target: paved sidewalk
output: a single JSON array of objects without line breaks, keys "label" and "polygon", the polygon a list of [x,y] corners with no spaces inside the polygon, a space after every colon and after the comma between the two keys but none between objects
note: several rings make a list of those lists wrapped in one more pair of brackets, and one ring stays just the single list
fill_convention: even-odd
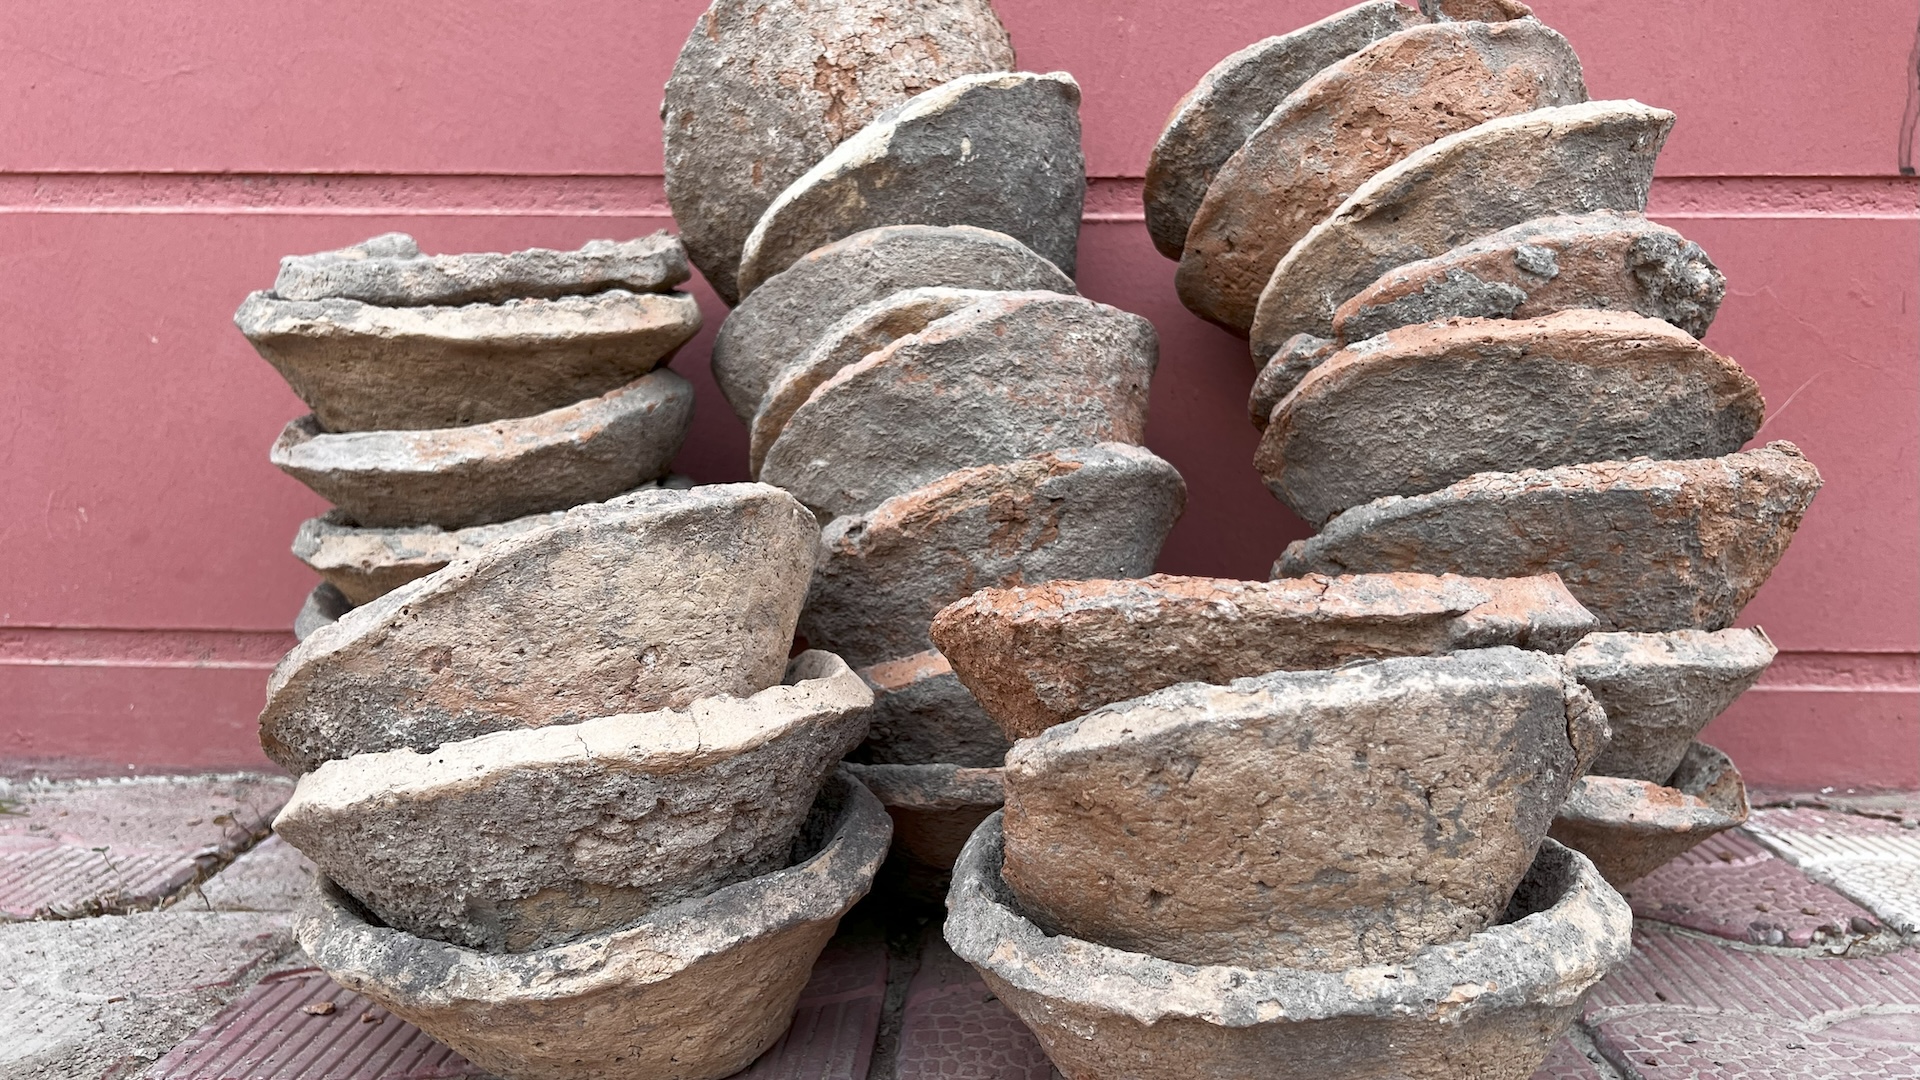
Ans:
[{"label": "paved sidewalk", "polygon": [[[313,882],[312,864],[265,830],[291,785],[268,777],[208,777],[0,785],[0,1080],[478,1080],[485,1075],[434,1040],[311,968],[290,938],[291,915]],[[1873,800],[1791,800],[1756,812],[1749,827],[1713,839],[1627,890],[1638,920],[1633,958],[1591,994],[1579,1025],[1555,1050],[1535,1080],[1850,1077],[1920,1077],[1920,801],[1881,797]],[[789,1033],[741,1078],[776,1080],[1050,1080],[1058,1076],[1029,1032],[939,940],[937,909],[876,897],[855,911],[817,966]]]}]

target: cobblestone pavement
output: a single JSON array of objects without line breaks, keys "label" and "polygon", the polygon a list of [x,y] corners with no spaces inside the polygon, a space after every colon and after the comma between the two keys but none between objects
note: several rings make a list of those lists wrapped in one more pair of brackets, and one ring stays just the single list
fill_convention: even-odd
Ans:
[{"label": "cobblestone pavement", "polygon": [[[291,913],[312,885],[313,866],[266,830],[291,787],[282,779],[232,776],[0,785],[0,1080],[483,1080],[485,1075],[428,1036],[312,969],[290,938]],[[1777,798],[1744,829],[1720,835],[1626,890],[1638,919],[1633,957],[1590,995],[1579,1025],[1556,1047],[1534,1080],[1920,1077],[1920,802],[1911,797],[1848,799]],[[772,1080],[1049,1080],[1058,1077],[1034,1038],[938,938],[938,911],[876,896],[854,913],[816,967],[788,1034],[741,1078]]]}]

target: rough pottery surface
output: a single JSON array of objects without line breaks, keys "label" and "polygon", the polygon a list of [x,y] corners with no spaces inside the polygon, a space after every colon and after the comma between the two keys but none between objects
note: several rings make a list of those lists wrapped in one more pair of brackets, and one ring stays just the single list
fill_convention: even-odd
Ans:
[{"label": "rough pottery surface", "polygon": [[1046,932],[1033,922],[1003,882],[1000,818],[995,815],[974,834],[956,865],[944,934],[956,953],[979,970],[991,991],[1031,1028],[1061,1072],[1072,1080],[1321,1080],[1333,1076],[1386,1080],[1528,1080],[1575,1016],[1586,991],[1629,956],[1632,912],[1585,858],[1547,840],[1502,921],[1458,942],[1427,946],[1399,964],[1378,964],[1337,972],[1231,966],[1194,966]]},{"label": "rough pottery surface", "polygon": [[337,587],[326,581],[321,581],[307,596],[296,614],[292,628],[296,641],[303,641],[324,626],[330,625],[355,606]]},{"label": "rough pottery surface", "polygon": [[671,370],[658,370],[612,392],[529,417],[451,429],[322,433],[312,415],[291,421],[269,452],[272,463],[328,500],[359,525],[380,528],[432,525],[451,530],[495,523],[607,499],[664,475],[683,443],[693,410],[693,386]]},{"label": "rough pottery surface", "polygon": [[1110,442],[1139,444],[1144,433],[1150,380],[1158,358],[1158,339],[1148,320],[1112,307],[1057,293],[1003,293],[944,318],[833,375],[793,415],[763,464],[761,478],[788,490],[824,519],[860,513],[957,470],[1010,460],[1045,450]]},{"label": "rough pottery surface", "polygon": [[725,303],[738,302],[737,270],[746,238],[773,200],[837,146],[892,106],[959,76],[1012,69],[1015,53],[988,0],[716,0],[694,25],[675,63],[662,103],[666,194],[692,260]]},{"label": "rough pottery surface", "polygon": [[1220,684],[1277,671],[1330,669],[1355,660],[1446,653],[1506,644],[1553,653],[1564,652],[1593,628],[1594,620],[1553,576],[1499,581],[1413,573],[1334,577],[1312,576],[1267,582],[1157,575],[1137,580],[1056,580],[1033,586],[983,590],[942,610],[930,629],[934,639],[968,688],[1012,738],[1026,738],[1104,706],[1187,681]]},{"label": "rough pottery surface", "polygon": [[721,391],[743,423],[751,423],[775,381],[796,363],[804,359],[830,327],[856,309],[908,289],[938,287],[1006,291],[1076,292],[1072,278],[1013,237],[972,226],[893,225],[861,232],[808,253],[755,290],[723,321],[712,346],[712,370]]},{"label": "rough pottery surface", "polygon": [[701,316],[695,299],[685,293],[653,294],[612,290],[591,295],[459,306],[379,307],[344,298],[289,302],[261,292],[248,297],[234,317],[237,326],[313,411],[319,430],[330,432],[442,429],[534,415],[615,390],[658,368],[701,328]]},{"label": "rough pottery surface", "polygon": [[1262,362],[1297,332],[1329,337],[1337,308],[1394,267],[1440,255],[1464,242],[1542,216],[1607,210],[1644,212],[1655,162],[1675,115],[1631,101],[1601,101],[1543,109],[1490,121],[1426,146],[1368,179],[1329,217],[1306,234],[1279,263],[1265,287],[1251,330],[1254,357]]},{"label": "rough pottery surface", "polygon": [[410,235],[391,232],[336,251],[283,258],[272,294],[284,300],[346,299],[390,307],[459,305],[591,294],[617,289],[638,293],[665,292],[690,278],[685,250],[677,238],[662,230],[644,238],[627,241],[593,240],[573,252],[536,248],[510,253],[472,253],[424,256]]},{"label": "rough pottery surface", "polygon": [[1193,311],[1236,332],[1247,332],[1269,277],[1290,249],[1371,177],[1426,145],[1484,122],[1539,108],[1577,104],[1587,99],[1579,58],[1560,34],[1531,18],[1505,22],[1444,22],[1402,30],[1332,64],[1288,96],[1219,170],[1188,232],[1176,284],[1183,302]]},{"label": "rough pottery surface", "polygon": [[980,823],[1003,806],[1004,794],[1001,768],[977,768],[945,763],[923,764],[847,764],[842,766],[874,792],[894,821],[895,853],[919,867],[944,872],[952,868],[963,847]]},{"label": "rough pottery surface", "polygon": [[1149,573],[1185,502],[1186,486],[1173,466],[1142,448],[1115,443],[1083,448],[1051,451],[1007,463],[962,470],[888,500],[867,514],[836,519],[823,530],[820,552],[800,628],[811,644],[834,651],[863,666],[928,650],[928,626],[940,609],[982,587],[1081,577],[1136,577]]},{"label": "rough pottery surface", "polygon": [[1587,855],[1615,888],[1625,887],[1716,834],[1745,823],[1750,813],[1745,785],[1731,761],[1718,749],[1696,742],[1690,745],[1673,775],[1662,783],[1592,775],[1578,781],[1557,816],[1549,833],[1554,839]]},{"label": "rough pottery surface", "polygon": [[931,323],[991,296],[990,291],[970,289],[922,288],[901,291],[879,301],[857,308],[828,328],[809,352],[779,373],[749,424],[748,468],[756,477],[766,455],[792,415],[822,383],[847,366],[854,364],[900,339],[923,330]]},{"label": "rough pottery surface", "polygon": [[267,706],[261,717],[262,743],[271,758],[298,775],[334,758],[406,747],[420,751],[499,730],[579,722],[618,713],[678,707],[717,693],[748,696],[781,680],[818,537],[815,519],[787,494],[763,485],[739,484],[641,493],[574,509],[556,526],[500,542],[387,594],[313,634],[284,658],[269,681]]},{"label": "rough pottery surface", "polygon": [[579,724],[497,732],[421,753],[403,749],[331,761],[303,777],[274,829],[389,927],[486,951],[527,952],[629,924],[649,911],[781,868],[829,768],[865,736],[871,691],[837,656],[813,650],[792,661],[784,684],[744,698],[711,696],[681,709],[606,717]]},{"label": "rough pottery surface", "polygon": [[1429,495],[1384,498],[1339,514],[1316,536],[1290,545],[1275,566],[1275,576],[1413,571],[1509,578],[1556,572],[1604,630],[1653,632],[1687,628],[1722,629],[1729,626],[1774,569],[1821,485],[1820,474],[1792,443],[1772,442],[1764,448],[1707,460],[1610,462],[1474,476]]},{"label": "rough pottery surface", "polygon": [[1734,453],[1756,433],[1765,415],[1758,385],[1735,363],[1665,322],[1630,313],[1572,310],[1526,320],[1457,319],[1406,327],[1349,347],[1312,369],[1274,409],[1254,460],[1272,492],[1308,522],[1322,524],[1339,511],[1389,495],[1423,495],[1475,474],[1646,457],[1686,460]]},{"label": "rough pottery surface", "polygon": [[1415,10],[1394,0],[1370,0],[1286,34],[1266,38],[1232,54],[1216,64],[1182,100],[1157,141],[1146,169],[1143,199],[1148,230],[1158,251],[1170,259],[1180,260],[1191,223],[1217,171],[1288,95],[1325,67],[1378,39],[1421,22]]},{"label": "rough pottery surface", "polygon": [[999,768],[1011,743],[954,673],[946,658],[936,649],[876,664],[859,671],[874,694],[874,704],[868,712],[870,727],[866,741],[854,756],[862,763],[910,765],[934,762],[973,768]]},{"label": "rough pottery surface", "polygon": [[962,76],[889,109],[835,149],[773,201],[744,243],[737,284],[743,297],[811,250],[866,229],[894,224],[971,225],[1013,236],[1072,276],[1086,186],[1079,117],[1080,89],[1070,74],[1017,72]]},{"label": "rough pottery surface", "polygon": [[[559,523],[565,510],[536,514],[499,523],[452,530],[431,526],[380,528],[361,527],[336,508],[302,523],[295,537],[291,552],[323,578],[327,586],[335,590],[346,603],[326,621],[331,621],[348,608],[362,604],[500,540]],[[660,487],[682,491],[695,485],[685,476],[670,476],[663,480],[640,485],[642,489]]]},{"label": "rough pottery surface", "polygon": [[1293,391],[1305,376],[1341,350],[1341,344],[1335,340],[1302,333],[1289,338],[1264,364],[1257,375],[1249,395],[1248,408],[1249,419],[1256,428],[1264,431],[1275,407]]},{"label": "rough pottery surface", "polygon": [[1338,339],[1350,344],[1399,327],[1449,317],[1531,318],[1570,308],[1625,310],[1666,321],[1697,338],[1705,335],[1725,295],[1726,280],[1700,246],[1641,215],[1603,211],[1590,214],[1539,218],[1464,244],[1440,256],[1395,268],[1343,304],[1332,322]]},{"label": "rough pottery surface", "polygon": [[1428,945],[1461,940],[1493,924],[1525,872],[1563,799],[1606,740],[1605,716],[1554,656],[1499,646],[1432,657],[1386,659],[1328,671],[1280,672],[1221,685],[1187,683],[1113,705],[1015,744],[1006,759],[1006,880],[1031,918],[1049,930],[1182,963],[1296,967],[1331,972],[1366,964],[1400,963]]},{"label": "rough pottery surface", "polygon": [[650,913],[635,924],[582,941],[526,953],[483,953],[374,925],[334,886],[324,889],[296,928],[302,947],[331,977],[425,1030],[489,1072],[518,1080],[721,1080],[748,1066],[783,1034],[815,960],[845,913],[867,892],[888,847],[891,824],[874,796],[842,773],[830,779],[798,843],[792,865]]},{"label": "rough pottery surface", "polygon": [[1613,737],[1591,769],[1594,774],[1664,783],[1680,764],[1697,734],[1755,682],[1775,658],[1776,648],[1761,629],[1729,629],[1716,632],[1688,629],[1655,634],[1599,633],[1591,635],[1566,654],[1570,673],[1590,690],[1606,712]]}]

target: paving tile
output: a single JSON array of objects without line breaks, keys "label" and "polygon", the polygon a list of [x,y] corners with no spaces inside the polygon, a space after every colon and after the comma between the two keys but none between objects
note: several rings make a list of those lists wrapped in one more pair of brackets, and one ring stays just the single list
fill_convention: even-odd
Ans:
[{"label": "paving tile", "polygon": [[368,1080],[460,1080],[487,1076],[448,1048],[361,995],[342,988],[317,969],[307,968],[269,975],[163,1057],[146,1075],[147,1080]]},{"label": "paving tile", "polygon": [[1583,1019],[1602,1054],[1626,1077],[1645,1078],[1920,1077],[1920,952],[1905,950],[1877,956],[1845,957],[1760,951],[1644,927],[1636,933],[1632,958],[1590,994]]},{"label": "paving tile", "polygon": [[898,1056],[896,1080],[1049,1080],[1059,1077],[1029,1029],[993,995],[972,968],[957,957],[937,934],[930,935],[906,995]]},{"label": "paving tile", "polygon": [[260,776],[162,777],[54,782],[0,782],[0,917],[0,921],[120,913],[151,908],[266,835],[273,815],[292,792],[290,780]]},{"label": "paving tile", "polygon": [[1533,1075],[1532,1080],[1612,1080],[1609,1076],[1601,1071],[1583,1052],[1566,1039],[1562,1039],[1554,1045],[1542,1067]]},{"label": "paving tile", "polygon": [[1732,940],[1762,945],[1843,950],[1880,928],[1869,911],[1775,856],[1743,831],[1731,830],[1711,838],[1622,890],[1636,916]]},{"label": "paving tile", "polygon": [[191,910],[246,911],[292,911],[297,909],[313,889],[318,870],[307,857],[276,835],[268,838],[238,858],[179,902],[181,908]]},{"label": "paving tile", "polygon": [[1776,854],[1872,911],[1883,921],[1906,934],[1920,934],[1920,829],[1907,822],[1806,807],[1756,810],[1747,828]]},{"label": "paving tile", "polygon": [[286,915],[165,911],[132,915],[0,925],[0,1075],[10,1080],[114,1080],[135,1075],[241,992],[248,983],[294,949]]},{"label": "paving tile", "polygon": [[1840,1078],[1920,1078],[1920,1031],[1903,1031],[1913,1016],[1874,1017],[1845,1021],[1824,1029],[1756,1017],[1723,1016],[1700,1020],[1663,1012],[1640,1014],[1602,1023],[1595,1035],[1609,1061],[1633,1080],[1786,1080]]}]

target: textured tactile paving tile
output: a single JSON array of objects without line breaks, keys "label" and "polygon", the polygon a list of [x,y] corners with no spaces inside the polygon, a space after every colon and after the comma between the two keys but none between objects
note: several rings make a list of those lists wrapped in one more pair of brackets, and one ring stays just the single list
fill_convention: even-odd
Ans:
[{"label": "textured tactile paving tile", "polygon": [[1920,829],[1880,818],[1821,809],[1803,807],[1755,810],[1747,828],[1776,854],[1874,912],[1883,921],[1905,933],[1920,933]]},{"label": "textured tactile paving tile", "polygon": [[146,1080],[447,1080],[487,1076],[446,1047],[369,1000],[332,982],[323,972],[303,968],[267,977],[152,1066]]},{"label": "textured tactile paving tile", "polygon": [[1532,1080],[1611,1080],[1569,1040],[1563,1039],[1554,1045],[1542,1067],[1533,1075]]},{"label": "textured tactile paving tile", "polygon": [[1049,1080],[1058,1076],[1033,1035],[990,991],[969,965],[957,958],[936,933],[929,938],[905,997],[896,1080]]},{"label": "textured tactile paving tile", "polygon": [[163,777],[55,782],[0,783],[0,911],[0,920],[111,914],[153,907],[266,834],[272,817],[291,793],[291,781],[274,777],[227,776],[223,777]]},{"label": "textured tactile paving tile", "polygon": [[17,1080],[113,1080],[136,1075],[239,994],[248,983],[294,949],[286,915],[168,911],[132,915],[0,925],[0,1077]]},{"label": "textured tactile paving tile", "polygon": [[801,997],[791,1029],[751,1067],[737,1075],[738,1080],[867,1080],[886,993],[888,962],[883,941],[836,939],[823,952]]},{"label": "textured tactile paving tile", "polygon": [[1756,944],[1802,948],[1819,945],[1834,951],[1878,930],[1873,914],[1777,857],[1742,831],[1734,830],[1713,837],[1622,890],[1637,916],[1733,940]]},{"label": "textured tactile paving tile", "polygon": [[1687,934],[1637,930],[1632,958],[1589,995],[1584,1021],[1603,1055],[1627,1077],[1658,1078],[1920,1077],[1920,953],[1911,950],[1861,957],[1800,956],[1738,948]]}]

